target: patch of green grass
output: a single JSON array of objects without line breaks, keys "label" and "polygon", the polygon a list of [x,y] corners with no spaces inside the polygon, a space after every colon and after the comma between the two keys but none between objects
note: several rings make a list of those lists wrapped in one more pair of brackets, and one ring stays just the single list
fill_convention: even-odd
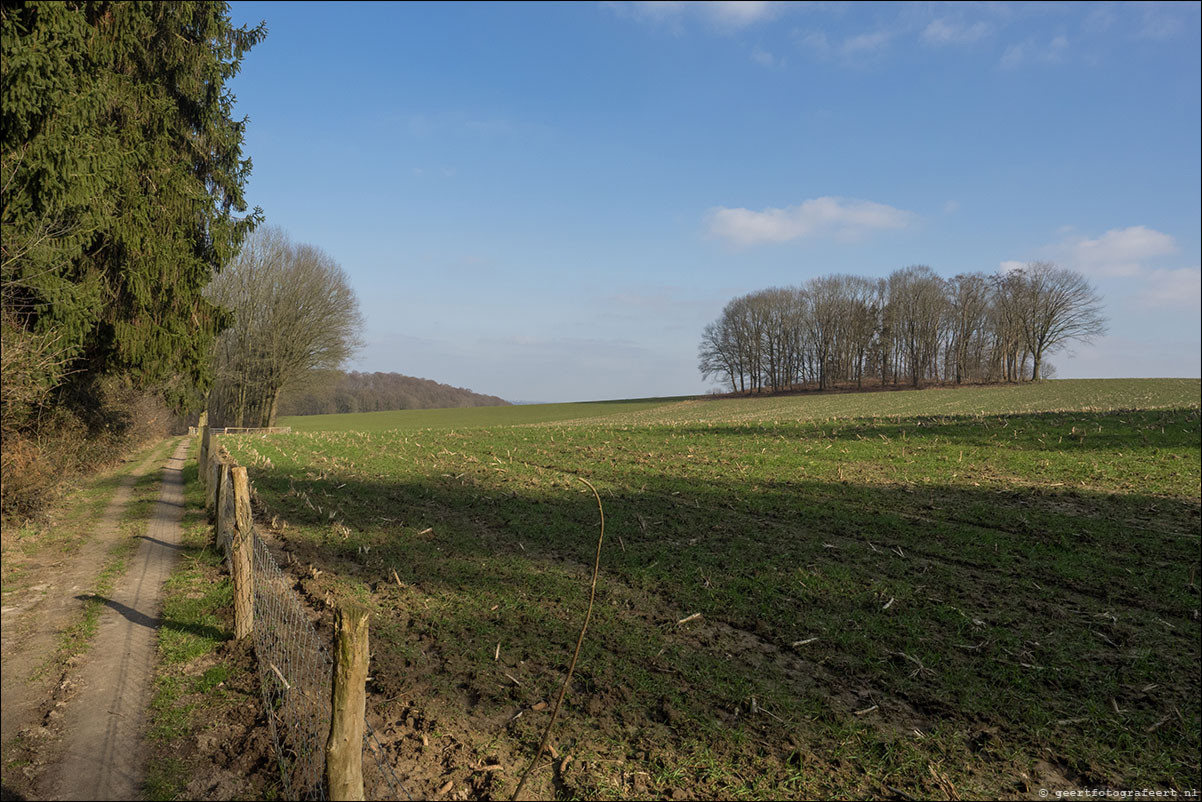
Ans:
[{"label": "patch of green grass", "polygon": [[177,757],[164,757],[155,761],[148,767],[143,789],[144,798],[148,800],[162,800],[167,801],[177,799],[184,788],[183,778],[188,774],[185,763]]},{"label": "patch of green grass", "polygon": [[604,500],[607,536],[596,610],[556,740],[573,744],[578,762],[557,787],[545,773],[532,793],[621,799],[684,788],[702,797],[885,796],[891,787],[915,796],[1016,796],[1056,780],[1045,766],[1088,786],[1184,788],[1197,779],[1202,745],[1197,641],[1202,434],[1197,380],[1082,382],[910,392],[689,401],[606,416],[530,425],[318,432],[221,438],[251,475],[297,559],[324,572],[312,592],[369,601],[373,607],[373,684],[385,698],[416,699],[452,738],[527,758],[542,731],[537,715],[511,716],[555,695],[583,614],[597,527],[596,502],[576,477],[593,482]]},{"label": "patch of green grass", "polygon": [[1145,410],[1197,406],[1202,395],[1202,383],[1197,379],[1078,379],[979,387],[935,388],[920,390],[901,389],[887,392],[806,394],[749,399],[738,398],[698,399],[639,414],[640,422],[695,423],[711,421],[728,425],[735,422],[749,423],[942,416],[995,416],[1063,411],[1103,412],[1134,409]]},{"label": "patch of green grass", "polygon": [[292,427],[294,431],[372,431],[440,428],[507,426],[604,417],[657,408],[681,400],[681,398],[634,399],[632,400],[455,408],[442,409],[401,410],[378,412],[282,417],[278,425]]}]

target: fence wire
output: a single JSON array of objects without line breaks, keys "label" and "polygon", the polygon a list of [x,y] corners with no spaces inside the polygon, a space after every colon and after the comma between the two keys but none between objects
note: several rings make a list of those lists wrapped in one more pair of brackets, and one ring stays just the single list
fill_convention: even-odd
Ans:
[{"label": "fence wire", "polygon": [[[302,598],[294,589],[294,578],[282,571],[259,534],[252,529],[253,617],[253,639],[265,712],[287,799],[325,800],[325,746],[330,730],[333,663],[327,641],[318,635]],[[381,798],[413,800],[397,778],[388,755],[371,726],[365,720],[364,749],[375,757],[373,762],[364,761],[365,786],[385,791]],[[218,535],[229,564],[232,560],[232,543],[235,532],[234,495],[229,470],[222,470],[218,522],[227,522]]]},{"label": "fence wire", "polygon": [[[365,721],[365,731],[364,735],[365,747],[374,757],[375,773],[377,785],[383,785],[388,789],[388,793],[380,798],[399,800],[403,797],[411,802],[413,798],[399,780],[392,767],[392,763],[370,724]],[[368,778],[372,776],[369,765],[365,760],[365,788],[368,784]]]}]

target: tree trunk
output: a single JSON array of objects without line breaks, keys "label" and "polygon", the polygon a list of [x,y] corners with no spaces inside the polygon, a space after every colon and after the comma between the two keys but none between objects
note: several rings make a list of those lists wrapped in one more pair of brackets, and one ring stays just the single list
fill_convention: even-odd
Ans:
[{"label": "tree trunk", "polygon": [[245,384],[240,381],[238,385],[238,392],[237,411],[235,417],[235,426],[240,428],[244,426],[246,401],[246,395]]}]

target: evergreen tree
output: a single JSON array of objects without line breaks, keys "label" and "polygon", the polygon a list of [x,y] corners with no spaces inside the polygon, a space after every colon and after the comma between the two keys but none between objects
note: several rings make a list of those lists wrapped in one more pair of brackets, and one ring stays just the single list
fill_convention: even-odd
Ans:
[{"label": "evergreen tree", "polygon": [[4,429],[20,424],[29,407],[69,388],[86,405],[89,386],[100,376],[117,374],[159,391],[178,407],[193,405],[209,379],[208,359],[224,314],[200,293],[262,216],[258,209],[248,216],[242,192],[252,164],[242,154],[245,121],[232,118],[234,98],[226,84],[237,73],[243,54],[265,36],[265,26],[234,28],[225,2],[6,2],[0,10],[3,69],[0,103],[2,218],[2,298],[5,386]]}]

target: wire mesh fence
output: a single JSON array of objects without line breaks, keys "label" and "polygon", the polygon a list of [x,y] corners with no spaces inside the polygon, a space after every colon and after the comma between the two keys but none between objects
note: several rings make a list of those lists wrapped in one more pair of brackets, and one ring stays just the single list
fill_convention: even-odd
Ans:
[{"label": "wire mesh fence", "polygon": [[381,744],[369,722],[365,722],[365,746],[375,759],[364,766],[365,786],[381,788],[385,792],[382,798],[398,800],[403,798],[412,802],[413,798],[397,777],[385,749]]},{"label": "wire mesh fence", "polygon": [[254,638],[264,705],[285,784],[295,799],[323,799],[324,747],[329,731],[332,663],[327,646],[317,635],[299,598],[291,589],[291,580],[283,574],[261,539],[255,536],[253,541],[254,601]]},{"label": "wire mesh fence", "polygon": [[[286,799],[322,800],[327,798],[325,783],[325,746],[330,733],[332,671],[331,647],[312,624],[316,616],[294,589],[295,579],[280,568],[267,546],[251,526],[249,541],[253,582],[252,634],[264,709],[282,779]],[[395,775],[389,756],[369,724],[365,723],[363,750],[375,758],[365,762],[365,790],[376,791],[372,796],[390,799],[413,799]],[[217,538],[233,574],[234,540],[239,535],[236,527],[235,494],[229,468],[234,463],[225,455],[218,475],[221,486],[217,498]]]}]

